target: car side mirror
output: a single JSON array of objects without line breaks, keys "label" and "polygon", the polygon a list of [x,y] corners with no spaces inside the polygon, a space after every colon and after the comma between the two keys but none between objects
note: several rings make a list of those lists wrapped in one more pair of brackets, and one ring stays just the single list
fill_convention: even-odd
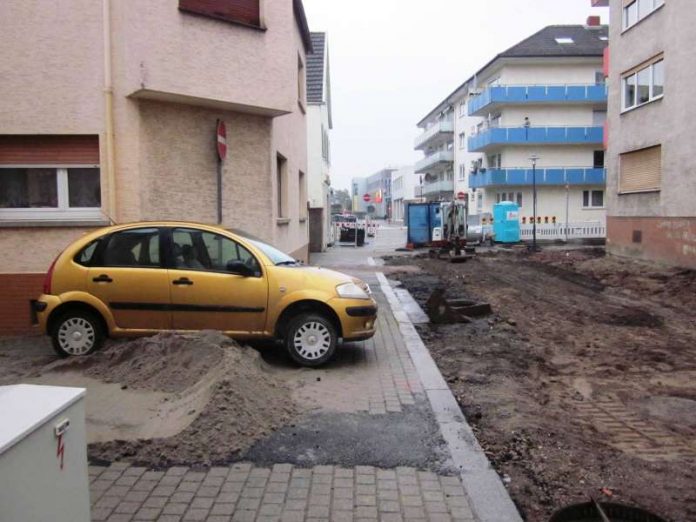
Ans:
[{"label": "car side mirror", "polygon": [[245,277],[250,277],[254,275],[253,269],[248,266],[244,263],[236,260],[232,260],[227,263],[226,268],[227,272]]}]

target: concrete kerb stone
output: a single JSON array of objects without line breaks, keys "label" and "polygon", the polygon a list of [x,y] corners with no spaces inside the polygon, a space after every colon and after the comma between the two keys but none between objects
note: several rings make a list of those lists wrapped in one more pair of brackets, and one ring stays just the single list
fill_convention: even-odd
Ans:
[{"label": "concrete kerb stone", "polygon": [[460,409],[458,404],[427,348],[422,341],[408,315],[403,309],[399,299],[383,273],[377,272],[376,276],[398,325],[436,418],[441,432],[447,444],[453,462],[460,471],[461,479],[471,507],[477,519],[481,522],[521,522],[522,520],[516,508],[498,475],[492,467]]}]

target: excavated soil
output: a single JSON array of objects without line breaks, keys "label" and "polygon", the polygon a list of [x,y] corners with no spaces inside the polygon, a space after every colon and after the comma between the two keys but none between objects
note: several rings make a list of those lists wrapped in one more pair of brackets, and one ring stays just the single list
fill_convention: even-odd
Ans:
[{"label": "excavated soil", "polygon": [[526,521],[545,522],[554,511],[570,503],[585,502],[592,495],[640,506],[673,521],[696,520],[696,273],[604,256],[602,249],[546,250],[535,254],[503,252],[479,256],[461,265],[419,257],[386,260],[393,268],[410,263],[407,275],[393,274],[423,307],[434,288],[447,288],[447,295],[491,303],[494,314],[468,323],[418,326],[420,333]]},{"label": "excavated soil", "polygon": [[[256,350],[244,347],[218,332],[204,331],[194,334],[162,333],[149,338],[107,343],[103,349],[85,357],[62,359],[39,354],[39,347],[20,354],[17,348],[0,346],[3,357],[16,362],[0,369],[0,383],[24,382],[55,385],[82,386],[87,388],[88,455],[91,461],[101,463],[122,460],[154,468],[173,465],[208,466],[226,463],[236,459],[256,442],[291,422],[299,411],[286,384],[271,372]],[[38,345],[46,344],[42,338],[36,338]]]}]

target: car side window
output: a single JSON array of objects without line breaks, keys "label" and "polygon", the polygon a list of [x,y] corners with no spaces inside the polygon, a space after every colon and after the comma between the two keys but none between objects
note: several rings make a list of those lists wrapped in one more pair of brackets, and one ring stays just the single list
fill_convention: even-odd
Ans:
[{"label": "car side window", "polygon": [[260,267],[255,257],[244,247],[231,239],[221,235],[210,232],[193,229],[180,229],[173,229],[172,235],[173,243],[173,255],[176,268],[222,272],[226,272],[229,262],[241,262],[252,269],[256,277],[261,275]]},{"label": "car side window", "polygon": [[110,267],[131,267],[160,268],[159,230],[155,228],[143,228],[122,231],[112,234],[106,241],[102,255],[103,266]]},{"label": "car side window", "polygon": [[91,242],[86,246],[74,257],[74,261],[79,264],[86,267],[92,266],[96,256],[97,248],[100,242],[100,238]]}]

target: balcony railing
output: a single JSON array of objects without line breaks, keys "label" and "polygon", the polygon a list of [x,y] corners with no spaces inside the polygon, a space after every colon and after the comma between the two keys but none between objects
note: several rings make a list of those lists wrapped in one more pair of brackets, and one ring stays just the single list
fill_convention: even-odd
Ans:
[{"label": "balcony railing", "polygon": [[414,144],[414,149],[419,150],[423,149],[430,145],[436,146],[449,141],[453,141],[454,129],[454,123],[451,121],[440,121],[430,127],[415,139]]},{"label": "balcony railing", "polygon": [[435,194],[445,192],[453,193],[454,189],[454,181],[445,179],[434,182],[428,183],[424,183],[421,185],[422,189],[421,195],[424,197]]},{"label": "balcony railing", "polygon": [[441,170],[451,166],[454,160],[454,154],[452,150],[447,150],[443,151],[439,151],[427,156],[419,161],[415,165],[415,173],[423,173]]},{"label": "balcony railing", "polygon": [[[536,185],[604,185],[606,181],[606,168],[568,168],[559,167],[555,168],[536,168]],[[506,169],[488,169],[484,172],[469,175],[469,188],[482,188],[494,186],[531,186],[533,182],[533,170],[529,168],[510,168]]]},{"label": "balcony railing", "polygon": [[577,127],[562,127],[492,127],[482,131],[468,139],[468,151],[473,152],[480,152],[492,146],[498,146],[524,144],[550,145],[557,144],[603,144],[603,126]]},{"label": "balcony railing", "polygon": [[468,105],[468,116],[481,115],[492,109],[494,105],[503,104],[556,104],[607,103],[607,86],[603,84],[587,84],[585,85],[529,85],[521,86],[515,85],[493,86],[486,88],[481,94],[470,99]]}]

